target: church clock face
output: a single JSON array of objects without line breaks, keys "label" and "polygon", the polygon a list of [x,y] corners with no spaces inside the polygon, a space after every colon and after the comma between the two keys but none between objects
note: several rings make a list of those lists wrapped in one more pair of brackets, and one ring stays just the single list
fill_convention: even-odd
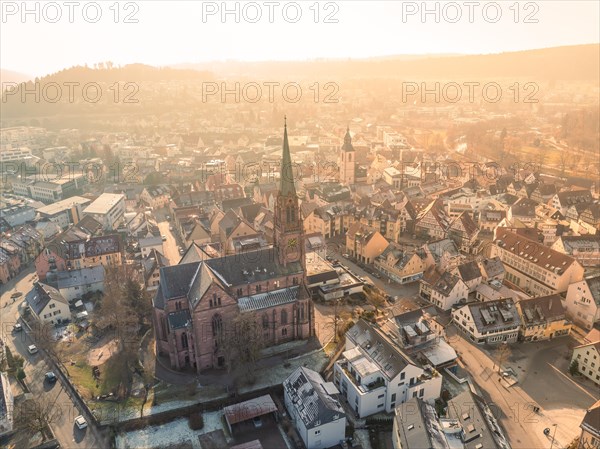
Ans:
[{"label": "church clock face", "polygon": [[297,247],[298,243],[296,238],[292,238],[288,240],[287,245],[289,249],[295,250]]}]

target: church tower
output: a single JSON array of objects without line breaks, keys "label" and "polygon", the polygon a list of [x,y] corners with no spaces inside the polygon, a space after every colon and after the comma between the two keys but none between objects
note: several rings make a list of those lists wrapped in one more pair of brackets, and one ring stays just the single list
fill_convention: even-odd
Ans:
[{"label": "church tower", "polygon": [[339,158],[340,176],[340,181],[342,184],[351,185],[355,183],[355,168],[356,164],[355,155],[355,151],[352,145],[352,140],[348,126],[347,132],[344,138],[344,143],[341,149]]},{"label": "church tower", "polygon": [[283,150],[280,177],[280,187],[275,204],[274,217],[274,247],[277,253],[279,263],[285,266],[289,263],[300,262],[304,268],[305,259],[304,255],[305,251],[303,235],[303,224],[300,212],[299,203],[294,183],[294,179],[293,168],[290,153],[287,130],[287,121],[285,121],[284,129]]}]

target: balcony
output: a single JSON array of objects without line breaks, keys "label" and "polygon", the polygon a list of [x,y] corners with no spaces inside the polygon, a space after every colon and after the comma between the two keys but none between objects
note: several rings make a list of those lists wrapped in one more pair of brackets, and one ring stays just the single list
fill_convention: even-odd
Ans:
[{"label": "balcony", "polygon": [[349,369],[349,363],[346,359],[342,359],[337,362],[340,367],[346,376],[355,386],[358,391],[363,394],[369,393],[382,388],[385,388],[386,385],[384,379],[380,377],[375,381],[368,384],[363,384],[353,375]]}]

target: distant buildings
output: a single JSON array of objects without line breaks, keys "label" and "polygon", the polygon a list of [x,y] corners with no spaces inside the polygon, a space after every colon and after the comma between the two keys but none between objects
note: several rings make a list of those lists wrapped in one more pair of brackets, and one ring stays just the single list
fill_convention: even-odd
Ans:
[{"label": "distant buildings", "polygon": [[345,438],[346,416],[343,408],[336,398],[340,393],[332,382],[325,382],[320,374],[308,368],[300,367],[283,382],[284,398],[285,406],[294,425],[307,449],[315,449],[328,448],[340,444]]},{"label": "distant buildings", "polygon": [[26,179],[19,181],[12,182],[13,193],[24,196],[49,204],[67,198],[76,194],[87,182],[87,177],[82,174],[72,174],[61,177],[54,177],[50,175],[43,176],[44,180],[30,179]]},{"label": "distant buildings", "polygon": [[356,178],[356,156],[354,148],[352,145],[352,140],[349,127],[344,138],[344,143],[341,148],[339,155],[340,178],[340,182],[347,185],[354,185]]}]

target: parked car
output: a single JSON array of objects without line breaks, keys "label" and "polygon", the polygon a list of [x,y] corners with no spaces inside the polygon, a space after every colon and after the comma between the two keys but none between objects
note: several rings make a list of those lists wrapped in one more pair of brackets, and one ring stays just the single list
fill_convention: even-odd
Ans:
[{"label": "parked car", "polygon": [[182,247],[178,247],[179,253],[181,255],[182,255],[186,252],[185,251]]},{"label": "parked car", "polygon": [[13,331],[15,332],[19,332],[23,330],[22,324],[18,323],[16,323],[13,327]]},{"label": "parked car", "polygon": [[88,424],[85,418],[81,415],[80,415],[75,418],[75,424],[79,430],[82,430],[88,427]]},{"label": "parked car", "polygon": [[38,352],[38,347],[37,349],[36,345],[29,345],[28,347],[28,351],[30,354],[34,354]]},{"label": "parked car", "polygon": [[161,238],[163,242],[167,240],[167,237],[164,235],[162,235]]},{"label": "parked car", "polygon": [[373,276],[377,278],[377,279],[381,279],[382,275],[381,277],[381,274],[377,273],[373,273]]},{"label": "parked car", "polygon": [[174,229],[172,225],[170,226],[169,227],[169,231],[171,231],[171,233]]},{"label": "parked car", "polygon": [[49,382],[50,383],[54,383],[57,381],[57,377],[54,372],[50,371],[50,372],[45,373],[45,380]]},{"label": "parked car", "polygon": [[168,221],[172,220],[171,219],[170,215],[166,215],[166,220]]},{"label": "parked car", "polygon": [[23,294],[22,292],[18,291],[16,292],[11,295],[11,299],[13,299],[21,297]]}]

